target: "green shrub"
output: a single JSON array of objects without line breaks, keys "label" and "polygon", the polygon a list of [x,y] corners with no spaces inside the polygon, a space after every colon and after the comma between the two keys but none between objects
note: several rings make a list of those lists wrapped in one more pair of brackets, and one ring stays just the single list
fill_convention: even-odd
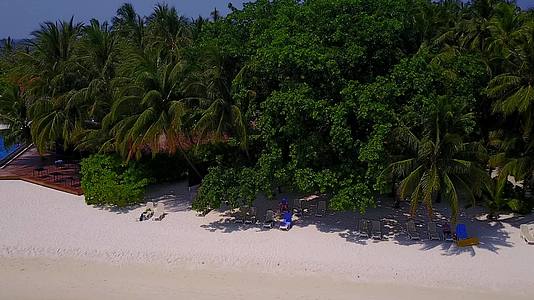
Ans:
[{"label": "green shrub", "polygon": [[253,168],[224,168],[220,166],[209,168],[208,174],[203,179],[197,195],[192,205],[194,210],[201,211],[209,209],[215,209],[220,207],[222,203],[226,201],[232,207],[238,207],[245,204],[250,205],[256,198],[256,196],[259,192],[259,184],[256,172]]},{"label": "green shrub", "polygon": [[121,160],[116,156],[96,154],[82,160],[81,165],[81,184],[84,191],[85,199],[86,203],[90,205],[109,205],[123,207],[137,203],[142,201],[145,189],[149,182],[143,170],[135,163],[123,164]]}]

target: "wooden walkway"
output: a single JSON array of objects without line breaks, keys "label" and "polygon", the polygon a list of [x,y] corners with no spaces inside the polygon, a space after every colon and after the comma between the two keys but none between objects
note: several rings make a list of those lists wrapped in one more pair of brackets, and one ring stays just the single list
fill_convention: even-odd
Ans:
[{"label": "wooden walkway", "polygon": [[40,156],[35,147],[31,147],[0,170],[0,180],[21,180],[25,181],[72,194],[79,195],[83,194],[80,184],[79,167],[79,163],[65,160],[65,163],[61,165],[56,165],[54,161],[64,158],[51,154]]}]

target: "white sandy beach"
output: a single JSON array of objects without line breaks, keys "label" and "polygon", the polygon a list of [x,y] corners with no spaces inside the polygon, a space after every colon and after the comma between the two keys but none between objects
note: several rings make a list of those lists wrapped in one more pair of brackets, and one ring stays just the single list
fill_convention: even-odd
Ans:
[{"label": "white sandy beach", "polygon": [[[534,248],[519,240],[519,223],[534,221],[532,217],[490,223],[472,220],[471,215],[464,216],[469,232],[481,238],[480,247],[460,249],[448,242],[408,242],[404,234],[398,233],[381,242],[359,239],[354,231],[355,213],[334,214],[323,218],[310,217],[303,220],[288,232],[277,230],[263,230],[258,226],[232,224],[223,213],[213,212],[202,218],[190,209],[190,196],[184,184],[165,185],[151,190],[148,198],[165,202],[169,213],[161,222],[135,222],[142,209],[111,211],[87,206],[82,198],[19,181],[0,181],[0,203],[2,210],[0,221],[0,299],[140,299],[148,296],[158,299],[174,298],[211,299],[249,299],[253,294],[256,299],[290,298],[303,299],[354,299],[357,294],[363,299],[421,299],[431,297],[435,299],[503,299],[531,299],[534,295]],[[385,207],[371,210],[368,217],[387,218],[398,213]],[[397,217],[402,223],[402,215]]]}]

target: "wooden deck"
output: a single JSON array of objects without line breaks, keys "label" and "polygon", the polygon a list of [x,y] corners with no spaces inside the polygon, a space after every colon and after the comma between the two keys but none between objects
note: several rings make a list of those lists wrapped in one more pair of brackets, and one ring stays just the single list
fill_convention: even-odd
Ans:
[{"label": "wooden deck", "polygon": [[[79,195],[83,194],[80,184],[79,167],[79,163],[74,161],[68,161],[61,157],[51,154],[40,156],[35,147],[31,147],[13,160],[0,170],[0,180],[21,180],[25,181],[72,194]],[[55,161],[60,159],[65,160],[65,164],[56,166]]]}]

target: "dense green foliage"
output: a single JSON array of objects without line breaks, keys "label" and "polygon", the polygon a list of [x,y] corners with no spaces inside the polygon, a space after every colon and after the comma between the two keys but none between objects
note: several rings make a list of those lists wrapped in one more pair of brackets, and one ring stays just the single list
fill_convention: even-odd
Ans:
[{"label": "dense green foliage", "polygon": [[136,164],[124,165],[119,157],[99,154],[96,154],[82,160],[80,173],[81,173],[82,186],[84,193],[86,203],[90,205],[109,205],[123,207],[141,202],[142,201],[145,189],[149,182],[149,178],[145,178],[145,172]]},{"label": "dense green foliage", "polygon": [[[187,20],[174,8],[158,4],[150,16],[139,16],[130,4],[121,5],[111,25],[94,20],[84,25],[69,21],[43,24],[34,34],[27,51],[5,47],[0,71],[3,89],[17,91],[9,104],[2,102],[1,115],[8,113],[24,129],[12,135],[24,137],[26,127],[31,127],[31,139],[42,152],[59,142],[63,147],[90,152],[117,153],[125,161],[158,159],[173,161],[176,174],[205,175],[193,208],[201,210],[219,207],[223,201],[235,206],[252,201],[259,192],[274,198],[279,189],[330,195],[332,210],[363,210],[374,205],[377,195],[399,185],[401,196],[411,199],[413,212],[422,202],[431,213],[433,201],[450,201],[454,216],[462,204],[484,199],[491,208],[504,198],[517,199],[515,207],[528,207],[527,192],[532,185],[534,166],[533,153],[534,99],[534,16],[503,0],[476,0],[469,4],[451,0],[436,2],[428,0],[258,0],[232,12],[224,18],[214,11],[212,19]],[[505,197],[498,192],[509,174],[524,182],[522,190]],[[488,175],[497,167],[501,176],[491,181]],[[173,178],[163,170],[161,178]]]}]

